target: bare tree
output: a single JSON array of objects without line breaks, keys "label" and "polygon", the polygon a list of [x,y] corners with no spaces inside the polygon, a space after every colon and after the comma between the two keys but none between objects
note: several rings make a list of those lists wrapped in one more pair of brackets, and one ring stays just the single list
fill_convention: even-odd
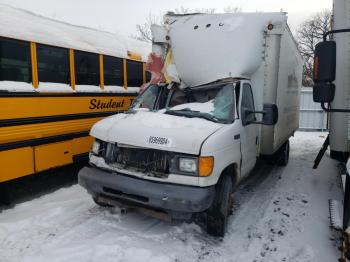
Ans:
[{"label": "bare tree", "polygon": [[151,42],[152,40],[152,34],[150,28],[152,24],[162,24],[162,15],[155,15],[151,13],[150,13],[143,24],[137,24],[136,27],[137,35],[131,35],[131,37],[139,40],[147,42]]},{"label": "bare tree", "polygon": [[224,13],[238,13],[242,12],[242,9],[239,7],[229,6],[227,6],[223,8]]},{"label": "bare tree", "polygon": [[324,11],[317,13],[309,19],[303,22],[299,27],[297,31],[297,40],[299,47],[299,49],[305,61],[303,71],[303,86],[313,86],[313,58],[316,44],[322,41],[323,35],[326,32],[330,30],[332,15],[330,10],[324,10]]}]

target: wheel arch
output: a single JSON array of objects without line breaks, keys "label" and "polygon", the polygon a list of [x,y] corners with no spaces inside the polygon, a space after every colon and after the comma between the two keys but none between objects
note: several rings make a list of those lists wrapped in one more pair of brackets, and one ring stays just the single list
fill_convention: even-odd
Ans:
[{"label": "wheel arch", "polygon": [[219,178],[220,180],[224,175],[228,175],[232,180],[232,183],[233,187],[237,186],[239,182],[239,175],[238,168],[238,164],[234,163],[232,163],[223,169]]}]

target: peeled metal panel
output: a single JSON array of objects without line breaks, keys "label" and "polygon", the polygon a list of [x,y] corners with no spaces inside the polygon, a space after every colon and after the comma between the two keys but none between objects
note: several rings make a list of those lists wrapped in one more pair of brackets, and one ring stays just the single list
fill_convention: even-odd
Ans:
[{"label": "peeled metal panel", "polygon": [[[201,14],[169,17],[170,21],[169,30],[170,43],[174,57],[175,64],[179,75],[182,81],[189,86],[194,86],[211,82],[228,77],[243,77],[250,78],[262,64],[265,39],[265,32],[269,23],[273,23],[276,28],[278,27],[283,31],[287,18],[286,13],[278,13],[255,13],[233,14]],[[243,44],[245,48],[241,48]]]}]

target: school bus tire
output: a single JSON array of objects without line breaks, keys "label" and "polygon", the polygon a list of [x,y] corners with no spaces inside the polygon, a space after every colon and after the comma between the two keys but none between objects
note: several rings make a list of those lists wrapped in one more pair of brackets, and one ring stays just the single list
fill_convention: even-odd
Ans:
[{"label": "school bus tire", "polygon": [[8,185],[4,184],[5,183],[0,183],[0,204],[9,205],[11,204],[11,198],[9,190]]}]

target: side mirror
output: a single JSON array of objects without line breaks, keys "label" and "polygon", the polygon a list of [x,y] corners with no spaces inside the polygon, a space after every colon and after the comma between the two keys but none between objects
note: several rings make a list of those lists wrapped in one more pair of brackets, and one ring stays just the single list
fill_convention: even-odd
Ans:
[{"label": "side mirror", "polygon": [[322,82],[332,82],[335,80],[336,68],[336,41],[324,41],[326,42],[321,42],[316,45],[315,49],[314,62],[314,66],[313,79],[315,83]]},{"label": "side mirror", "polygon": [[[243,112],[244,116],[242,118],[242,123],[243,125],[252,124],[274,125],[278,122],[278,109],[276,105],[274,104],[264,104],[264,106],[263,111],[256,111],[244,110]],[[247,121],[248,116],[252,114],[263,114],[262,121]]]},{"label": "side mirror", "polygon": [[314,79],[313,98],[314,102],[321,103],[329,103],[333,101],[335,94],[335,85],[331,83],[335,80],[336,70],[336,43],[333,41],[323,41],[325,42],[318,43],[315,48],[314,64],[314,68],[313,81]]},{"label": "side mirror", "polygon": [[321,82],[319,83],[315,83],[314,87],[313,88],[313,98],[314,102],[319,103],[329,103],[333,101],[335,94],[335,85],[332,83]]},{"label": "side mirror", "polygon": [[262,123],[264,125],[275,125],[278,121],[278,109],[277,105],[273,104],[264,104],[263,112],[263,116]]},{"label": "side mirror", "polygon": [[242,112],[242,122],[243,126],[245,126],[249,124],[253,123],[251,119],[250,121],[248,120],[250,115],[256,113],[252,111],[244,108]]}]

